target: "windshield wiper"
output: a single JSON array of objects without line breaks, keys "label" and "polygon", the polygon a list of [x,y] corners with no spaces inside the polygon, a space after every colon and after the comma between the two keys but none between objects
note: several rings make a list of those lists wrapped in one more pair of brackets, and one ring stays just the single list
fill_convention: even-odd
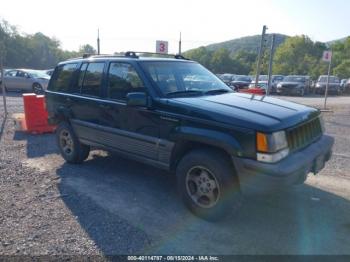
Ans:
[{"label": "windshield wiper", "polygon": [[184,95],[202,95],[203,93],[202,91],[194,90],[179,90],[181,91],[176,91],[167,93],[166,95],[169,96]]},{"label": "windshield wiper", "polygon": [[203,94],[215,94],[226,93],[231,92],[230,90],[226,89],[215,89],[207,91]]}]

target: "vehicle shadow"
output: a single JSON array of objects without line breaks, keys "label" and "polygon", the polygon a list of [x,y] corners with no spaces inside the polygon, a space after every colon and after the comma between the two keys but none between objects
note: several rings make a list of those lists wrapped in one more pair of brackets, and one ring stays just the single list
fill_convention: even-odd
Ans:
[{"label": "vehicle shadow", "polygon": [[26,146],[26,153],[28,158],[35,158],[44,156],[50,154],[59,153],[59,149],[56,145],[56,141],[54,135],[49,133],[43,134],[31,134],[21,131],[15,131],[14,133],[13,140],[18,141],[27,141]]},{"label": "vehicle shadow", "polygon": [[63,201],[104,255],[123,254],[283,254],[350,254],[350,202],[339,196],[305,184],[282,193],[247,197],[241,209],[220,222],[211,223],[193,216],[183,205],[176,192],[175,178],[169,173],[112,155],[104,155],[92,153],[87,161],[80,165],[64,164],[56,170],[61,179],[59,189]]}]

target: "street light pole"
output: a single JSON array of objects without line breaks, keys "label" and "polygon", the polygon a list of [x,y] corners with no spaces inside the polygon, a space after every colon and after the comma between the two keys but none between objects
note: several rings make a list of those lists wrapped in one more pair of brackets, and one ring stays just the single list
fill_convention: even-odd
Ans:
[{"label": "street light pole", "polygon": [[326,108],[326,106],[328,94],[329,85],[330,73],[331,68],[332,60],[333,55],[331,55],[328,68],[327,81],[325,92],[324,108],[325,110]]},{"label": "street light pole", "polygon": [[271,46],[270,51],[269,67],[268,76],[268,85],[266,95],[269,95],[271,89],[272,67],[273,58],[274,52],[275,38],[275,34],[272,34]]}]

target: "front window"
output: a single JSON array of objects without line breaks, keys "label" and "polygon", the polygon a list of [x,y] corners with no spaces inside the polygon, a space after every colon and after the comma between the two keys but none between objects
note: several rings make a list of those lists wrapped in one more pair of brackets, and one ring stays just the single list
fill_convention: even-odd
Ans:
[{"label": "front window", "polygon": [[190,62],[158,62],[143,62],[142,66],[145,71],[150,77],[163,95],[168,96],[175,95],[173,94],[182,95],[186,94],[199,95],[210,94],[211,91],[228,92],[233,91],[217,77],[209,71],[199,64]]}]

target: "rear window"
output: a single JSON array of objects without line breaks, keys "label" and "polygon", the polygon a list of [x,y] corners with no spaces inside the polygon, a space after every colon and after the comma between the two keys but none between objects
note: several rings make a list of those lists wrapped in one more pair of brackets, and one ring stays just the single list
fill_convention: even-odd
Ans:
[{"label": "rear window", "polygon": [[48,89],[52,91],[65,92],[69,92],[70,85],[73,74],[76,69],[78,64],[76,63],[72,63],[68,64],[62,65],[57,68],[52,76]]}]

